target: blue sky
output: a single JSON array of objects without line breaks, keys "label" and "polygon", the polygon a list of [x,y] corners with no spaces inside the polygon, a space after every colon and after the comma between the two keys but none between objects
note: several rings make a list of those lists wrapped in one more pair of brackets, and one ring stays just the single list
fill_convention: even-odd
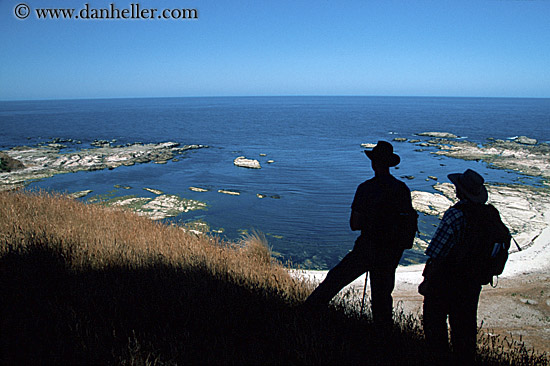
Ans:
[{"label": "blue sky", "polygon": [[399,1],[203,0],[141,0],[141,8],[196,8],[200,14],[198,20],[38,20],[33,12],[26,20],[17,19],[13,13],[16,5],[24,1],[33,9],[37,7],[73,7],[79,9],[87,2],[94,8],[106,7],[113,1],[119,9],[129,7],[132,0],[0,0],[0,100],[33,99],[190,96],[297,95],[477,96],[510,97],[550,97],[550,0],[544,0],[405,0]]}]

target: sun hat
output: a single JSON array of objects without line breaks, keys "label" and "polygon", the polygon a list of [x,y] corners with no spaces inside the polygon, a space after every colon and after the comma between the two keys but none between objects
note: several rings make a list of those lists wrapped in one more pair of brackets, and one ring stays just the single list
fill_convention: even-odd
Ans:
[{"label": "sun hat", "polygon": [[393,153],[393,146],[389,142],[383,141],[378,141],[377,145],[371,150],[364,150],[365,154],[371,160],[376,163],[391,167],[398,165],[400,161],[400,158],[397,154]]},{"label": "sun hat", "polygon": [[468,168],[464,173],[454,173],[448,175],[449,180],[459,189],[463,192],[467,199],[475,203],[485,203],[488,198],[488,194],[487,190],[484,185],[484,178],[476,172]]}]

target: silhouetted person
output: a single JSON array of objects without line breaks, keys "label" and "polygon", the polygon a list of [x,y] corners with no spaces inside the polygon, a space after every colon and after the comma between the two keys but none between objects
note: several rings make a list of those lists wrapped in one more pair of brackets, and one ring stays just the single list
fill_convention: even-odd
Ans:
[{"label": "silhouetted person", "polygon": [[351,230],[361,230],[361,234],[356,241],[353,250],[344,257],[341,262],[328,272],[326,278],[315,290],[305,302],[306,306],[326,305],[341,289],[361,275],[366,272],[370,273],[370,278],[372,302],[372,311],[375,324],[383,329],[390,329],[392,324],[392,310],[393,300],[391,295],[395,282],[395,271],[405,248],[394,225],[398,223],[395,215],[402,213],[414,213],[414,224],[416,230],[416,213],[412,207],[410,191],[406,184],[392,176],[389,168],[397,165],[400,161],[399,156],[393,153],[393,147],[389,142],[379,141],[375,147],[370,151],[365,150],[365,154],[371,161],[375,176],[359,185],[353,201],[350,222]]},{"label": "silhouetted person", "polygon": [[423,324],[426,340],[433,350],[444,354],[449,351],[447,320],[448,315],[451,329],[451,340],[454,356],[460,364],[471,364],[475,361],[477,330],[477,308],[483,280],[479,279],[480,266],[475,264],[481,256],[471,256],[480,247],[479,238],[488,235],[489,230],[495,231],[502,242],[509,241],[509,231],[501,221],[499,213],[493,206],[485,204],[488,198],[488,193],[484,185],[484,178],[474,171],[469,169],[462,173],[449,174],[448,177],[455,186],[458,203],[446,211],[426,251],[429,258],[423,273],[425,280],[419,287],[419,292],[424,295],[423,312]]}]

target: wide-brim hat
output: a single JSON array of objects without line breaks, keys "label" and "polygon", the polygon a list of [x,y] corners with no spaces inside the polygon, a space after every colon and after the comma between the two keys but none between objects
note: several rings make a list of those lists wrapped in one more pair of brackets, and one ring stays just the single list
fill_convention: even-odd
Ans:
[{"label": "wide-brim hat", "polygon": [[475,203],[485,203],[488,198],[488,193],[486,188],[484,185],[484,178],[476,172],[468,168],[464,173],[454,173],[448,175],[449,180],[459,189],[463,192],[467,199]]},{"label": "wide-brim hat", "polygon": [[393,146],[389,142],[383,141],[378,141],[377,145],[371,150],[363,150],[368,158],[375,163],[384,165],[390,167],[397,166],[400,162],[400,158],[397,154],[393,153]]}]

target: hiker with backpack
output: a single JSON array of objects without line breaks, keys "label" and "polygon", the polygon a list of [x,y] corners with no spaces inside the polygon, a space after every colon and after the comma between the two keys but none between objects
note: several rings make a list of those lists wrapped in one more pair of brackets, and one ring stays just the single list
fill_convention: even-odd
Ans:
[{"label": "hiker with backpack", "polygon": [[471,364],[475,359],[477,339],[477,309],[482,285],[492,283],[493,276],[502,273],[510,245],[510,232],[501,220],[498,210],[491,205],[486,203],[488,199],[488,193],[484,185],[484,179],[475,171],[468,169],[463,173],[448,174],[448,178],[455,186],[459,202],[446,211],[426,251],[429,258],[423,272],[424,280],[419,287],[419,292],[424,296],[423,311],[423,326],[426,340],[431,349],[440,354],[445,354],[449,351],[447,317],[451,328],[451,338],[452,350],[460,363]]},{"label": "hiker with backpack", "polygon": [[401,158],[393,152],[393,146],[385,141],[379,141],[373,149],[363,151],[370,160],[375,176],[359,185],[352,204],[350,226],[353,231],[361,230],[361,234],[356,241],[353,250],[344,257],[341,262],[329,271],[325,279],[306,300],[305,305],[310,307],[328,304],[333,297],[343,288],[365,272],[370,275],[372,299],[372,311],[375,324],[382,330],[391,330],[393,300],[391,295],[395,282],[395,272],[404,250],[412,247],[417,227],[417,212],[412,208],[411,193],[406,184],[391,175],[390,168],[399,164]]}]

